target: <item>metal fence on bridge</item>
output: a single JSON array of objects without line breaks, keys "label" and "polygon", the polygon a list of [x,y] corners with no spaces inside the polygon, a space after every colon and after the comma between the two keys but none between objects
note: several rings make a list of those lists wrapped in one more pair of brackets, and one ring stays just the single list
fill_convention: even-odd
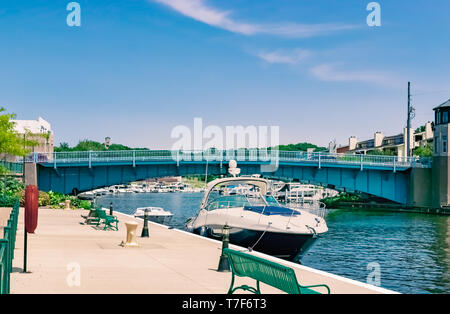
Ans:
[{"label": "metal fence on bridge", "polygon": [[386,156],[378,155],[340,154],[317,152],[283,151],[255,149],[243,149],[241,150],[217,150],[195,151],[146,150],[108,151],[59,152],[51,153],[35,153],[30,155],[26,158],[26,162],[32,162],[46,164],[51,164],[55,167],[66,164],[86,164],[90,166],[94,163],[120,163],[127,162],[134,165],[140,162],[152,162],[173,161],[178,163],[183,161],[214,162],[227,162],[231,160],[235,160],[239,162],[282,163],[306,163],[320,166],[325,165],[359,166],[362,168],[367,166],[382,167],[386,167],[394,169],[403,168],[431,168],[431,158]]},{"label": "metal fence on bridge", "polygon": [[23,163],[19,162],[14,162],[0,161],[0,167],[7,171],[8,172],[12,173],[16,173],[20,174],[23,173]]}]

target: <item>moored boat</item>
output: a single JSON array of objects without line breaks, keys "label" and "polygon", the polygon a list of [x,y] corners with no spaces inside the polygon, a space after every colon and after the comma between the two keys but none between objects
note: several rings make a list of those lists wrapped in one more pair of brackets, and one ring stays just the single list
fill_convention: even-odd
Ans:
[{"label": "moored boat", "polygon": [[298,260],[301,256],[320,235],[328,231],[326,223],[323,218],[305,211],[281,206],[275,198],[268,193],[269,181],[261,178],[247,177],[234,177],[214,180],[208,184],[198,215],[188,220],[186,224],[186,229],[195,233],[221,240],[225,224],[229,227],[231,243],[272,255],[291,260]]},{"label": "moored boat", "polygon": [[149,220],[156,222],[161,224],[166,223],[172,218],[173,214],[169,211],[167,211],[160,207],[141,207],[136,209],[134,213],[134,217],[139,218],[144,218],[146,210],[147,212],[147,216]]}]

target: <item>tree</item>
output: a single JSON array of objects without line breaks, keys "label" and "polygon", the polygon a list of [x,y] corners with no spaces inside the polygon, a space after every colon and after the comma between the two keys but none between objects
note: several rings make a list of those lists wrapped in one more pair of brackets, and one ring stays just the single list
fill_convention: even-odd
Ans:
[{"label": "tree", "polygon": [[433,147],[427,143],[425,146],[421,146],[414,149],[413,153],[415,156],[424,157],[432,157],[433,155]]},{"label": "tree", "polygon": [[419,127],[415,130],[415,132],[413,133],[418,134],[416,133],[421,133],[426,131],[426,126],[424,125]]},{"label": "tree", "polygon": [[78,142],[77,146],[70,147],[68,143],[62,142],[59,146],[54,148],[55,153],[56,152],[81,151],[103,151],[107,150],[111,151],[136,150],[148,150],[148,148],[133,148],[120,144],[111,144],[108,149],[106,149],[104,144],[99,142],[85,139]]},{"label": "tree", "polygon": [[73,151],[101,151],[105,150],[105,149],[104,145],[98,142],[89,140],[81,140],[74,148],[73,146]]},{"label": "tree", "polygon": [[14,129],[15,123],[10,120],[15,119],[16,115],[12,114],[2,113],[6,110],[2,107],[0,109],[0,153],[8,154],[16,156],[25,156],[30,153],[30,148],[37,145],[37,142],[31,139],[33,135],[31,132],[27,131],[22,135],[20,134]]},{"label": "tree", "polygon": [[57,152],[64,152],[71,151],[71,149],[68,143],[67,142],[63,142],[61,143],[60,143],[59,147],[54,147],[54,151]]},{"label": "tree", "polygon": [[372,155],[389,156],[395,156],[395,152],[390,150],[387,150],[376,149],[365,152],[368,155]]},{"label": "tree", "polygon": [[325,151],[327,149],[324,147],[320,147],[316,145],[309,143],[299,143],[295,144],[281,145],[278,146],[278,150],[283,151],[307,151],[309,147],[310,148],[313,148],[315,152]]}]

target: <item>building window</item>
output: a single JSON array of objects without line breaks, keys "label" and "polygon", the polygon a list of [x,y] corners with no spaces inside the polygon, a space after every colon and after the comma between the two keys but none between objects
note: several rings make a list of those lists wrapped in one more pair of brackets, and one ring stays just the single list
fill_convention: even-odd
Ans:
[{"label": "building window", "polygon": [[448,123],[448,113],[449,112],[445,111],[443,112],[442,113],[442,122],[443,124]]},{"label": "building window", "polygon": [[441,113],[442,112],[438,111],[436,117],[436,123],[437,125],[441,124]]},{"label": "building window", "polygon": [[447,136],[443,136],[443,152],[446,153],[447,153]]},{"label": "building window", "polygon": [[435,153],[438,153],[438,137],[436,137],[434,139],[435,148],[434,151],[435,149]]}]

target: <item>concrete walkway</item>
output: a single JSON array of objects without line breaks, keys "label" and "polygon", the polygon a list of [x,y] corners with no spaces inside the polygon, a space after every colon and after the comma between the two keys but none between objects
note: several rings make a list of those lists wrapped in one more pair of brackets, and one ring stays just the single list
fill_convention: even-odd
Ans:
[{"label": "concrete walkway", "polygon": [[3,229],[7,224],[8,220],[10,217],[11,212],[11,208],[0,207],[0,238],[3,238]]},{"label": "concrete walkway", "polygon": [[[117,213],[120,223],[118,232],[98,230],[94,226],[82,225],[80,215],[88,212],[83,210],[64,210],[40,209],[38,227],[35,234],[28,234],[28,270],[32,273],[22,274],[23,260],[23,208],[20,213],[13,273],[11,279],[11,293],[155,293],[164,294],[175,293],[198,294],[227,293],[231,278],[231,273],[220,273],[216,272],[222,243],[181,231],[154,224],[149,224],[150,238],[138,238],[140,248],[124,248],[118,245],[126,238],[125,221],[139,221],[138,234],[142,231],[142,221]],[[256,254],[294,267],[301,285],[326,284],[330,286],[332,293],[389,293],[390,291],[378,288],[256,253]],[[279,293],[277,289],[261,284],[261,293]],[[236,282],[254,285],[254,280],[238,278]]]}]

